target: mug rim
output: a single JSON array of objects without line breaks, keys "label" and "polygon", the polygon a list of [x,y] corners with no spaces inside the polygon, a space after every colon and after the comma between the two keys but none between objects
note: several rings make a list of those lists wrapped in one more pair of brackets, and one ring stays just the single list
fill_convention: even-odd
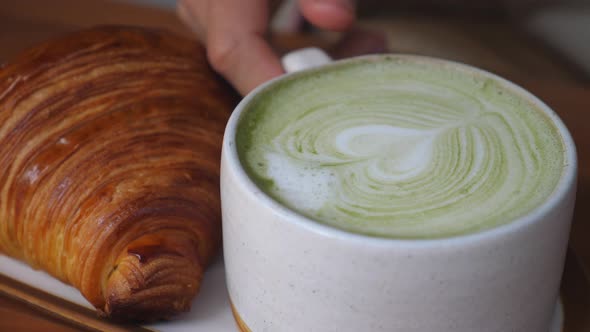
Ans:
[{"label": "mug rim", "polygon": [[[394,53],[383,53],[359,56],[338,60],[319,66],[299,71],[287,73],[266,82],[257,87],[245,96],[234,109],[225,128],[222,146],[222,158],[235,174],[237,179],[241,183],[231,183],[235,186],[241,185],[264,206],[281,216],[281,222],[287,222],[306,229],[311,232],[331,238],[349,241],[360,241],[382,246],[428,246],[464,244],[466,242],[478,242],[485,239],[498,237],[518,230],[534,223],[552,212],[576,186],[577,176],[577,151],[573,137],[558,114],[542,100],[521,86],[511,81],[489,71],[456,61],[421,55]],[[550,195],[540,204],[527,213],[509,222],[489,228],[473,232],[448,236],[429,238],[393,238],[352,232],[316,221],[278,202],[258,186],[246,172],[240,160],[235,142],[238,125],[242,115],[252,100],[262,92],[283,81],[312,72],[324,70],[328,68],[354,62],[366,60],[380,61],[389,57],[393,57],[418,62],[426,62],[446,66],[465,71],[472,74],[492,79],[511,92],[531,104],[549,118],[552,124],[557,130],[564,146],[565,165],[557,183]]]}]

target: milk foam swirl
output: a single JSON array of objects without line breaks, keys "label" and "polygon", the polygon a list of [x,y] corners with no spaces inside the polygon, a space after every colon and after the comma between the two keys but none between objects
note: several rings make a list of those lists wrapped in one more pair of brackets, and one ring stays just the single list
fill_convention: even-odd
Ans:
[{"label": "milk foam swirl", "polygon": [[483,77],[425,62],[394,58],[384,62],[360,61],[288,80],[259,95],[242,118],[237,137],[238,151],[247,171],[259,186],[279,202],[317,221],[357,233],[394,238],[437,238],[475,232],[509,222],[530,211],[550,195],[559,179],[564,162],[563,142],[550,120],[531,104],[504,88],[492,78]]}]

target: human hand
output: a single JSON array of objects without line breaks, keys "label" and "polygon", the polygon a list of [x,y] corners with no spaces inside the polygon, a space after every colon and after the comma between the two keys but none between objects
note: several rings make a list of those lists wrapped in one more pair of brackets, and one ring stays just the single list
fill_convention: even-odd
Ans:
[{"label": "human hand", "polygon": [[[283,69],[279,59],[265,38],[269,20],[269,0],[179,0],[177,6],[177,10],[180,17],[196,34],[200,41],[206,46],[208,59],[212,67],[229,81],[243,96],[262,83],[283,73]],[[342,31],[351,26],[355,19],[354,0],[298,0],[302,15],[312,24],[319,28],[336,31]]]}]

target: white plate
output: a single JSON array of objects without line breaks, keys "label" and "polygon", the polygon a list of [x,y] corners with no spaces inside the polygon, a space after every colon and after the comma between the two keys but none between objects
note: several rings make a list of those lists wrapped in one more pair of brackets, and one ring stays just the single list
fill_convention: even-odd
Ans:
[{"label": "white plate", "polygon": [[[221,258],[215,261],[206,271],[200,292],[193,302],[191,311],[178,317],[174,320],[145,326],[150,329],[163,332],[179,332],[192,331],[219,332],[238,331],[233,318],[226,288],[223,262]],[[44,291],[58,297],[88,308],[93,308],[76,289],[61,282],[42,271],[34,270],[22,262],[0,255],[0,273],[18,281]]]},{"label": "white plate", "polygon": [[[194,331],[219,332],[238,331],[233,318],[226,288],[223,262],[220,257],[206,271],[199,295],[194,300],[191,311],[178,317],[174,320],[145,326],[150,329],[163,332],[179,332]],[[77,304],[89,308],[93,308],[81,295],[76,289],[63,283],[41,271],[31,269],[28,265],[0,254],[0,273],[26,284],[42,290],[48,293]],[[549,332],[561,332],[564,318],[563,309],[560,301],[556,307],[555,314]]]}]

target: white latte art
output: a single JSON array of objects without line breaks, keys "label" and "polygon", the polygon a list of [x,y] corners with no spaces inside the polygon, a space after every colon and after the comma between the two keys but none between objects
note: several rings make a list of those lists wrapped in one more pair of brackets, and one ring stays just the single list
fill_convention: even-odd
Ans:
[{"label": "white latte art", "polygon": [[250,176],[263,191],[285,206],[318,222],[352,232],[390,238],[437,238],[477,232],[510,222],[531,211],[551,194],[560,178],[565,160],[564,145],[556,129],[548,118],[530,102],[510,91],[494,78],[472,73],[452,65],[400,57],[389,57],[383,61],[361,60],[317,72],[303,73],[259,94],[240,120],[236,142],[241,161]]}]

